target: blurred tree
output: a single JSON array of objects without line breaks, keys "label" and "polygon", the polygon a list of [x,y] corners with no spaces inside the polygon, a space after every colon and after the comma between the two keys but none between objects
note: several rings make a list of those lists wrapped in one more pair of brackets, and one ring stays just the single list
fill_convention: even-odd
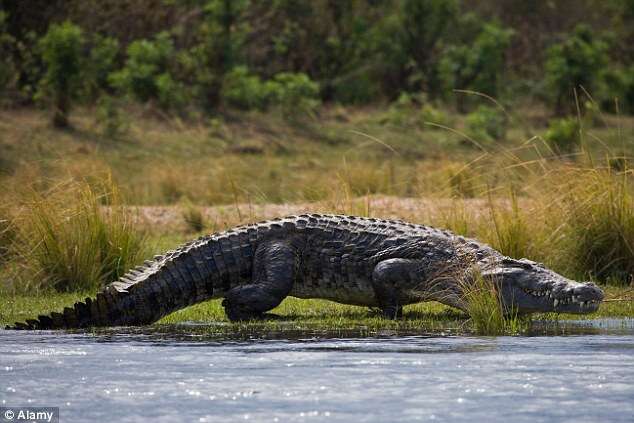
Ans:
[{"label": "blurred tree", "polygon": [[281,72],[305,73],[320,85],[320,95],[323,100],[347,103],[363,103],[376,99],[380,89],[380,73],[376,70],[383,65],[376,49],[378,41],[388,36],[389,32],[378,33],[375,24],[386,16],[394,15],[390,8],[393,0],[325,0],[313,1],[291,0],[253,0],[248,19],[251,30],[245,52],[251,70],[268,79]]},{"label": "blurred tree", "polygon": [[604,6],[600,8],[603,13],[607,23],[600,26],[586,20],[581,21],[595,30],[600,28],[603,36],[609,39],[609,54],[615,61],[627,66],[634,61],[634,0],[605,0],[602,2],[596,0]]},{"label": "blurred tree", "polygon": [[480,142],[499,142],[503,141],[506,134],[508,123],[507,117],[500,109],[482,105],[466,116],[465,123],[466,129],[471,138],[475,139]]},{"label": "blurred tree", "polygon": [[271,96],[270,88],[260,77],[249,72],[247,66],[236,66],[226,74],[223,82],[222,93],[222,100],[228,105],[239,109],[248,110],[265,110],[270,100]]},{"label": "blurred tree", "polygon": [[0,10],[0,96],[3,96],[7,90],[11,88],[15,83],[17,71],[13,58],[11,54],[11,50],[16,42],[14,38],[8,32],[6,22],[7,14]]},{"label": "blurred tree", "polygon": [[547,59],[545,64],[546,72],[546,82],[551,93],[551,100],[554,104],[556,114],[561,116],[570,113],[575,113],[578,105],[582,110],[584,101],[577,101],[574,95],[575,90],[580,94],[582,88],[590,93],[600,90],[601,75],[608,63],[607,44],[595,36],[593,30],[586,25],[580,24],[575,29],[565,40],[552,46],[547,52]]},{"label": "blurred tree", "polygon": [[623,113],[634,114],[634,65],[630,65],[629,67],[613,68],[608,69],[604,75],[606,92],[601,99],[601,104],[603,109],[614,113]]},{"label": "blurred tree", "polygon": [[284,72],[275,75],[271,79],[264,81],[258,76],[253,74],[244,66],[237,66],[226,75],[223,85],[222,98],[226,104],[245,110],[265,110],[271,106],[278,106],[285,117],[290,118],[305,114],[311,114],[318,105],[319,86],[305,74]]},{"label": "blurred tree", "polygon": [[190,54],[195,65],[195,77],[200,95],[206,108],[213,109],[219,105],[222,86],[225,75],[234,67],[242,63],[241,54],[248,31],[248,27],[241,18],[249,4],[249,0],[208,0],[203,9],[203,19],[199,29],[198,38],[198,44],[191,49]]},{"label": "blurred tree", "polygon": [[[463,44],[453,45],[448,48],[445,54],[440,60],[440,68],[441,76],[447,91],[458,89],[476,91],[494,97],[498,96],[498,90],[504,68],[505,51],[508,47],[513,35],[513,30],[503,28],[495,23],[483,23],[477,36],[465,39]],[[465,94],[457,94],[456,98],[458,110],[463,113],[467,111],[467,103]],[[472,28],[464,34],[474,31],[477,25],[474,16],[468,16],[462,19],[466,27]]]},{"label": "blurred tree", "polygon": [[5,24],[6,34],[15,40],[7,49],[15,68],[15,89],[12,93],[12,102],[27,104],[32,103],[36,95],[39,81],[43,78],[45,70],[37,47],[38,39],[44,35],[50,26],[51,22],[65,20],[64,0],[0,0],[0,9],[5,15]]},{"label": "blurred tree", "polygon": [[177,107],[183,103],[183,91],[170,72],[172,58],[174,51],[173,43],[168,33],[162,31],[152,40],[136,40],[127,47],[127,57],[124,68],[109,75],[110,83],[122,92],[130,95],[137,100],[145,103],[155,99],[163,109]]},{"label": "blurred tree", "polygon": [[371,46],[368,39],[370,24],[368,15],[377,9],[366,1],[350,0],[339,1],[335,0],[329,0],[316,5],[318,21],[325,23],[323,38],[320,44],[315,45],[318,53],[315,63],[315,69],[307,69],[320,82],[321,98],[327,101],[335,100],[347,103],[354,103],[371,99],[374,94],[368,80],[370,78],[368,65],[372,59]]},{"label": "blurred tree", "polygon": [[442,39],[451,25],[455,23],[459,10],[457,0],[403,0],[400,12],[399,22],[401,26],[400,37],[400,42],[406,56],[413,61],[415,70],[410,74],[410,83],[421,88],[428,93],[432,99],[438,96],[441,91],[437,69],[437,64],[442,48]]},{"label": "blurred tree", "polygon": [[[238,67],[244,67],[249,77],[257,77],[262,85],[281,73],[304,74],[319,85],[321,100],[361,104],[383,99],[395,99],[403,92],[425,91],[430,99],[441,99],[448,88],[472,89],[499,96],[501,87],[499,73],[503,69],[508,81],[529,95],[542,93],[545,88],[543,71],[547,55],[554,69],[558,66],[549,47],[581,21],[594,32],[608,30],[602,33],[612,41],[605,51],[614,64],[610,90],[627,80],[626,72],[634,57],[634,0],[480,0],[472,2],[456,0],[133,0],[0,0],[4,23],[2,47],[5,79],[10,74],[11,93],[5,96],[12,104],[30,102],[48,67],[35,47],[51,24],[72,21],[84,29],[81,94],[92,100],[109,90],[107,75],[123,65],[128,47],[141,40],[157,43],[157,34],[167,31],[172,47],[165,67],[151,77],[156,100],[163,104],[195,98],[206,110],[215,110],[222,102],[224,79]],[[552,77],[546,87],[551,93],[557,84]],[[515,35],[509,39],[506,28],[513,28]],[[458,104],[463,111],[470,104]],[[599,88],[600,76],[593,79]]]},{"label": "blurred tree", "polygon": [[39,96],[50,98],[54,107],[53,124],[57,127],[65,127],[69,126],[68,115],[73,100],[77,97],[80,85],[81,63],[81,57],[83,41],[83,34],[79,27],[67,21],[61,24],[52,24],[45,35],[39,42],[39,46],[46,69],[45,77],[41,82]]},{"label": "blurred tree", "polygon": [[285,117],[290,118],[303,114],[311,114],[318,105],[319,85],[310,79],[306,74],[300,73],[295,73],[283,72],[276,75],[270,83],[274,103],[279,105]]},{"label": "blurred tree", "polygon": [[119,52],[119,41],[113,38],[101,35],[97,33],[92,38],[88,54],[83,67],[85,71],[83,94],[84,98],[91,102],[96,101],[102,91],[109,91],[109,75],[116,70],[116,59]]}]

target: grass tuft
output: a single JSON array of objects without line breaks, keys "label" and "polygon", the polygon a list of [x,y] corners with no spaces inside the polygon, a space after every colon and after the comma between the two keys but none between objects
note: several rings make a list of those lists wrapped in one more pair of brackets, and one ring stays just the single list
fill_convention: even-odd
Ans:
[{"label": "grass tuft", "polygon": [[532,249],[535,227],[529,225],[525,216],[525,212],[520,207],[514,191],[511,191],[510,198],[510,207],[500,206],[499,201],[497,202],[489,195],[487,206],[489,212],[490,218],[486,225],[487,229],[482,232],[489,232],[484,238],[495,248],[503,254],[517,259],[525,257],[530,257],[534,256]]},{"label": "grass tuft", "polygon": [[581,142],[581,135],[579,122],[576,118],[570,117],[568,118],[556,119],[549,121],[549,127],[544,137],[552,151],[558,155],[564,155],[571,154],[579,149]]},{"label": "grass tuft", "polygon": [[524,331],[529,327],[526,320],[520,318],[514,310],[507,310],[502,303],[497,291],[495,284],[488,281],[478,273],[472,278],[465,279],[461,282],[462,288],[462,300],[466,305],[466,310],[470,317],[470,322],[475,333],[482,335],[491,335],[514,334]]},{"label": "grass tuft", "polygon": [[12,222],[12,218],[9,211],[9,207],[2,205],[0,208],[0,263],[1,263],[8,259],[11,248],[15,238],[15,228]]},{"label": "grass tuft", "polygon": [[604,281],[609,280],[619,280],[625,283],[632,280],[634,273],[634,196],[630,187],[627,172],[615,174],[610,170],[593,169],[575,177],[573,186],[562,199],[566,208],[565,230],[568,243],[562,250],[568,251],[572,262],[571,267],[583,272],[582,276],[594,278]]},{"label": "grass tuft", "polygon": [[200,233],[206,228],[206,224],[205,217],[201,208],[194,205],[190,203],[187,203],[184,208],[183,213],[183,218],[187,227],[190,232],[196,233]]},{"label": "grass tuft", "polygon": [[84,184],[71,183],[62,185],[44,194],[30,191],[23,205],[23,214],[17,223],[16,251],[19,264],[23,270],[19,290],[42,290],[53,289],[59,292],[92,291],[116,279],[132,266],[140,262],[144,255],[145,237],[133,228],[128,213],[119,205],[118,194],[112,186],[105,188],[103,194],[98,194]]}]

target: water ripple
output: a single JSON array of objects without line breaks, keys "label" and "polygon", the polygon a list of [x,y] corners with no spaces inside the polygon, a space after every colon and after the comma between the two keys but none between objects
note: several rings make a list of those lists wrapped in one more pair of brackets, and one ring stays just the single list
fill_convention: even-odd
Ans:
[{"label": "water ripple", "polygon": [[[227,422],[239,420],[258,421],[351,421],[359,422],[435,420],[444,421],[530,422],[534,421],[631,422],[634,406],[634,326],[630,319],[593,323],[560,322],[555,330],[548,324],[528,337],[483,337],[430,334],[397,334],[366,338],[351,336],[341,339],[303,334],[297,339],[225,339],[189,333],[192,328],[180,327],[181,333],[171,333],[166,329],[121,329],[95,333],[73,333],[0,331],[0,405],[58,405],[64,421],[199,421]],[[560,336],[545,336],[558,329]]]}]

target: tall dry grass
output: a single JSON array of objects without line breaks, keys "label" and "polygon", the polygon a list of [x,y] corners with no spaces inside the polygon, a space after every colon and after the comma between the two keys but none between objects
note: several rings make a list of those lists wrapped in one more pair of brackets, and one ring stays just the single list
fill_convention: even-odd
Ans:
[{"label": "tall dry grass", "polygon": [[565,180],[556,186],[556,194],[552,199],[552,206],[548,208],[547,216],[553,222],[559,222],[550,229],[554,243],[563,255],[563,263],[570,271],[587,278],[620,283],[632,282],[634,271],[634,194],[631,183],[631,172],[628,168],[616,173],[608,166],[582,169],[570,169],[564,176]]},{"label": "tall dry grass", "polygon": [[0,263],[1,263],[8,259],[11,248],[15,238],[15,228],[13,224],[13,218],[10,211],[8,200],[0,199]]},{"label": "tall dry grass", "polygon": [[53,289],[60,292],[93,290],[116,279],[132,266],[139,263],[146,254],[145,236],[134,228],[127,209],[121,207],[117,191],[112,185],[106,184],[99,193],[84,183],[63,183],[44,193],[31,190],[23,193],[19,200],[19,216],[13,220],[16,230],[14,246],[16,268],[20,269],[11,289],[21,291]]},{"label": "tall dry grass", "polygon": [[188,230],[194,233],[199,233],[203,231],[207,226],[206,218],[205,218],[203,210],[199,207],[189,202],[184,205],[184,208],[182,213],[183,219]]},{"label": "tall dry grass", "polygon": [[573,165],[556,161],[543,163],[542,171],[526,177],[526,184],[521,189],[523,193],[521,198],[512,190],[502,194],[498,191],[489,193],[484,212],[465,211],[458,202],[439,225],[447,224],[453,229],[486,242],[506,255],[516,258],[524,257],[543,262],[561,272],[578,279],[589,279],[605,283],[631,283],[634,273],[634,191],[632,187],[632,171],[627,169],[616,172],[607,165],[578,163]]},{"label": "tall dry grass", "polygon": [[489,223],[483,226],[481,222],[481,231],[485,233],[485,238],[489,240],[490,244],[505,255],[516,258],[527,257],[534,255],[533,247],[534,243],[532,239],[535,228],[535,223],[530,223],[526,211],[521,209],[515,191],[511,191],[508,200],[508,205],[505,207],[501,207],[495,202],[491,196],[488,197],[487,206],[488,215],[486,217]]}]

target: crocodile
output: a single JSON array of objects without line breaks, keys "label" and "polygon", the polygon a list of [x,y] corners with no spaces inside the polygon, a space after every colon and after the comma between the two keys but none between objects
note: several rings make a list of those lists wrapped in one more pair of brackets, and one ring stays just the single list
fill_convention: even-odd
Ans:
[{"label": "crocodile", "polygon": [[388,318],[400,318],[404,305],[426,301],[436,301],[469,312],[464,291],[477,280],[490,282],[506,311],[513,310],[518,313],[547,312],[588,313],[597,310],[604,294],[595,284],[575,282],[533,261],[507,257],[485,244],[441,229],[399,221],[339,215],[303,214],[254,223],[199,238],[146,262],[105,287],[93,297],[53,313],[13,325],[14,329],[56,329],[107,326],[148,325],[177,310],[210,299],[223,298],[222,305],[229,320],[236,321],[263,318],[287,296],[327,299],[340,303],[378,308]]}]

